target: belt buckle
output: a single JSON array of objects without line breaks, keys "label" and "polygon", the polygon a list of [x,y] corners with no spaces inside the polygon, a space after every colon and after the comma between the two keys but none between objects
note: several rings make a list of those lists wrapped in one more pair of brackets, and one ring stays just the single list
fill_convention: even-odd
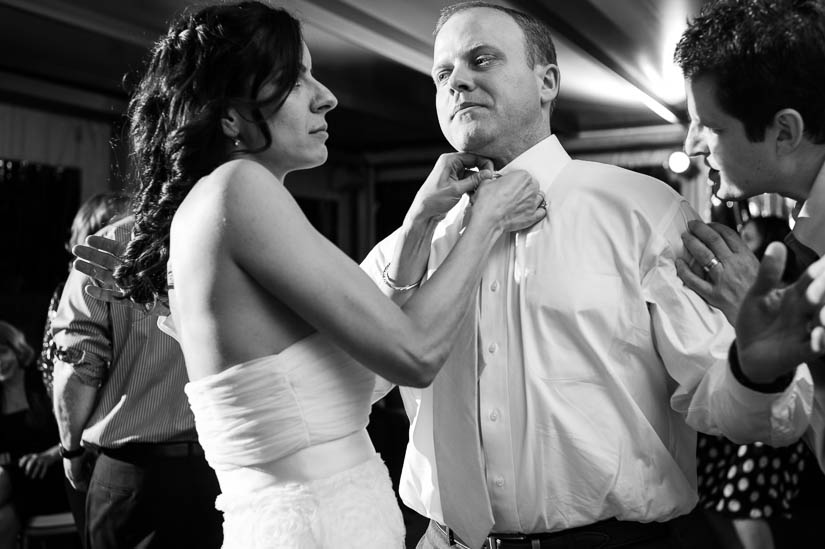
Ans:
[{"label": "belt buckle", "polygon": [[508,534],[500,535],[493,534],[488,536],[486,540],[488,549],[501,549],[501,544],[504,542],[529,542],[531,549],[541,549],[541,540],[536,538],[532,539],[527,535],[513,534]]}]

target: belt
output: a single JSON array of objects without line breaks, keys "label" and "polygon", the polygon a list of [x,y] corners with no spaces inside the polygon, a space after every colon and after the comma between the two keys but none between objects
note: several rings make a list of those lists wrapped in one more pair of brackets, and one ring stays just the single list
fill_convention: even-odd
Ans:
[{"label": "belt", "polygon": [[196,457],[204,457],[204,451],[200,444],[196,441],[188,442],[182,442],[146,443],[129,443],[117,448],[100,448],[101,453],[113,459],[128,462],[150,461],[160,459],[166,459]]},{"label": "belt", "polygon": [[[655,522],[645,523],[608,519],[590,525],[572,528],[560,531],[547,533],[519,534],[490,533],[481,549],[557,549],[573,547],[577,549],[611,547],[618,547],[636,542],[669,537],[671,531],[667,522]],[[456,534],[452,529],[435,521],[431,521],[447,539],[451,547],[462,549],[471,549]]]}]

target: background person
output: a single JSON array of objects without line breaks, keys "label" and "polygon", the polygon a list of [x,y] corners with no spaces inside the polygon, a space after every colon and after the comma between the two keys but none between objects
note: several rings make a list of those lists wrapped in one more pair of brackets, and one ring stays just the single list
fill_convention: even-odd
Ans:
[{"label": "background person", "polygon": [[[713,523],[726,539],[747,549],[804,546],[805,535],[797,532],[810,530],[805,521],[805,492],[818,491],[816,487],[822,485],[822,477],[809,450],[801,441],[785,447],[775,448],[759,443],[738,445],[723,437],[699,433],[697,444],[697,458],[700,504],[710,513]],[[782,241],[790,231],[787,217],[775,216],[761,216],[747,218],[740,230],[743,241],[758,259],[762,258],[767,247],[771,242]],[[795,276],[792,269],[786,269],[782,279],[787,283]]]},{"label": "background person", "polygon": [[[135,308],[113,306],[90,297],[83,289],[92,279],[77,271],[71,271],[52,323],[56,353],[54,368],[54,403],[63,448],[63,465],[66,477],[78,491],[87,492],[85,540],[87,548],[166,547],[222,547],[221,517],[213,505],[220,490],[213,470],[209,467],[197,439],[193,417],[182,391],[187,377],[179,345],[156,327],[156,319]],[[130,216],[106,228],[101,234],[125,243],[130,238],[133,222]],[[89,454],[98,455],[93,470]]]},{"label": "background person", "polygon": [[17,535],[23,523],[32,515],[62,512],[69,509],[59,465],[58,433],[48,397],[38,372],[33,366],[35,354],[19,330],[8,322],[0,321],[0,549],[14,549],[17,545]]},{"label": "background person", "polygon": [[[71,254],[73,247],[84,242],[87,236],[95,234],[105,226],[123,216],[128,211],[129,197],[125,193],[99,193],[91,197],[81,205],[74,217],[71,225],[69,238],[65,246],[67,252]],[[43,336],[42,348],[37,361],[38,368],[41,372],[50,400],[52,396],[53,371],[56,349],[51,328],[51,322],[57,309],[65,282],[59,283],[52,295],[49,306]],[[68,270],[71,272],[71,262]]]},{"label": "background person", "polygon": [[[73,247],[84,242],[87,236],[97,233],[105,226],[123,216],[128,209],[129,199],[127,194],[111,192],[95,194],[82,204],[73,218],[69,238],[66,244],[66,251],[70,253]],[[53,382],[54,366],[58,348],[55,342],[52,325],[65,285],[65,280],[56,287],[49,304],[40,353],[37,360],[37,368],[40,370],[50,401],[53,397]],[[85,533],[85,514],[86,492],[75,489],[67,479],[65,484],[72,514],[78,531]],[[92,451],[84,455],[84,466],[92,468],[95,456]],[[72,269],[69,263],[69,274]],[[82,538],[85,543],[85,534]]]}]

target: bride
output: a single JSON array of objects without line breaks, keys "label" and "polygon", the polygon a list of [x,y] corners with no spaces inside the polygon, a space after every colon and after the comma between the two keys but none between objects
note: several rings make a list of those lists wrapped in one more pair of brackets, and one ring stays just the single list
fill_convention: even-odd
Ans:
[{"label": "bride", "polygon": [[223,493],[216,503],[224,514],[225,548],[401,548],[404,544],[403,524],[386,469],[365,432],[376,374],[396,384],[427,386],[451,350],[451,338],[475,293],[485,258],[500,235],[530,226],[545,215],[537,185],[524,176],[506,175],[493,183],[488,161],[464,153],[442,158],[427,181],[450,181],[454,200],[475,188],[474,203],[462,237],[438,271],[415,291],[416,281],[393,280],[394,273],[410,271],[403,247],[396,252],[397,264],[385,269],[385,295],[354,263],[312,227],[282,183],[289,172],[319,166],[327,159],[325,115],[337,105],[336,97],[312,75],[312,60],[296,20],[285,11],[255,2],[207,7],[181,16],[157,44],[129,106],[131,148],[138,181],[135,231],[115,277],[128,298],[143,305],[168,297],[190,380],[186,389],[206,456],[218,475]]}]

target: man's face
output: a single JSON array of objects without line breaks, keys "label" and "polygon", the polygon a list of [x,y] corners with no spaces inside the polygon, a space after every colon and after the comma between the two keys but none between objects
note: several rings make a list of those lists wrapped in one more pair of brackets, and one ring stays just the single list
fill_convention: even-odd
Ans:
[{"label": "man's face", "polygon": [[[436,107],[441,129],[447,139],[456,150],[475,153],[492,159],[499,164],[508,162],[550,134],[547,104],[543,112],[540,90],[547,85],[542,65],[538,64],[532,70],[528,65],[523,32],[516,22],[507,14],[488,8],[472,8],[453,15],[442,27],[435,40],[432,76],[436,86]],[[555,71],[554,90],[558,88],[558,73]]]},{"label": "man's face", "polygon": [[690,125],[684,146],[686,153],[693,156],[703,156],[706,165],[710,168],[709,179],[713,182],[716,195],[723,200],[738,200],[769,192],[777,192],[776,184],[780,179],[777,170],[775,153],[769,141],[751,142],[746,135],[744,124],[724,111],[716,98],[716,83],[710,76],[686,81],[687,104],[690,117]]}]

